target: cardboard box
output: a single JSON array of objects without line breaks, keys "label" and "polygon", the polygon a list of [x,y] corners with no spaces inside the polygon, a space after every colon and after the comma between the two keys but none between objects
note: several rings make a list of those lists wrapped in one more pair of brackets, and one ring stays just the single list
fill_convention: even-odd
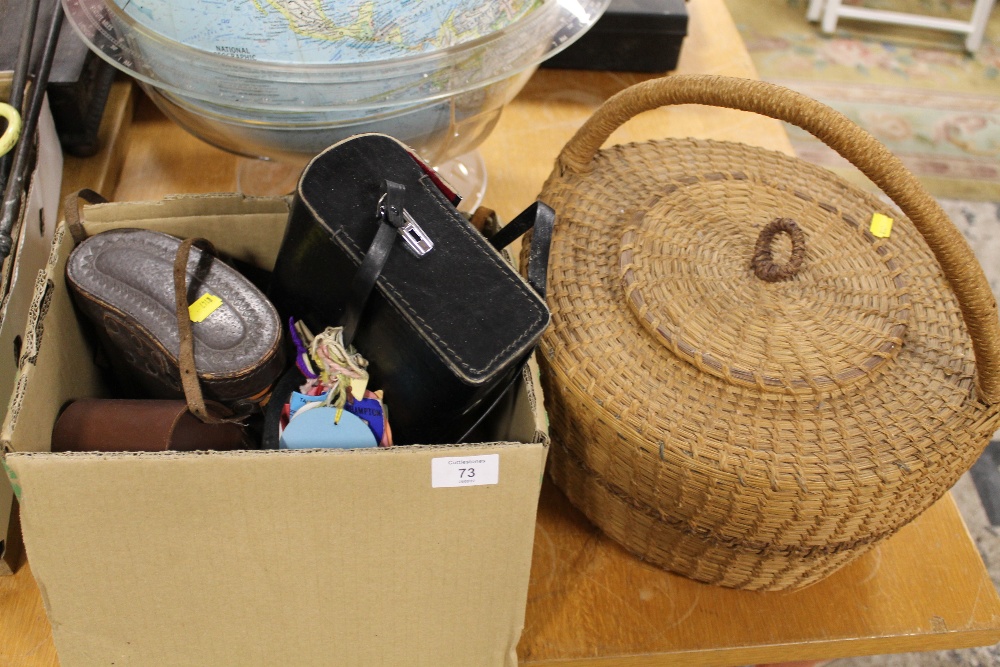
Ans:
[{"label": "cardboard box", "polygon": [[[13,242],[11,254],[3,260],[0,272],[0,394],[4,399],[11,395],[21,361],[25,329],[36,284],[44,270],[57,223],[63,163],[63,158],[52,117],[46,100],[39,115],[36,136],[37,151],[33,168],[25,182],[25,191],[18,219],[11,231]],[[15,509],[14,496],[6,479],[0,479],[0,575],[10,575],[15,569],[23,554]],[[10,76],[0,73],[0,99],[9,100]],[[6,399],[0,402],[0,417],[6,409]]]},{"label": "cardboard box", "polygon": [[[62,406],[74,398],[101,395],[103,388],[89,345],[81,333],[62,275],[73,242],[61,226],[53,245],[45,289],[36,292],[37,324],[26,343],[36,357],[23,367],[0,438],[8,452],[3,462],[19,496],[25,542],[63,665],[343,665],[512,666],[524,619],[537,501],[548,446],[535,371],[527,372],[512,402],[513,417],[496,426],[495,443],[354,450],[120,454],[47,454],[52,424]],[[274,262],[287,216],[286,199],[246,199],[233,195],[177,198],[155,203],[106,204],[84,208],[89,233],[133,225],[211,240],[220,251],[268,268]],[[497,461],[499,476],[495,485],[432,487],[432,469],[450,456]]]}]

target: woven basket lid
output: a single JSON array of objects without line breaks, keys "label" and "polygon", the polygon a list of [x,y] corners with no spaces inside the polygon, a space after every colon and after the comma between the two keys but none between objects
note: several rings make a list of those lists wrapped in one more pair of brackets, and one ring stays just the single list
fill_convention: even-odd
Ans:
[{"label": "woven basket lid", "polygon": [[807,194],[781,185],[801,181],[802,168],[798,161],[741,146],[689,141],[663,147],[692,165],[696,151],[719,156],[703,162],[702,173],[664,172],[658,192],[623,221],[619,238],[608,238],[610,247],[617,247],[624,297],[635,316],[655,339],[703,371],[734,383],[772,391],[815,391],[846,386],[868,376],[898,353],[910,315],[910,288],[899,262],[886,241],[871,235],[865,222],[887,207],[862,201],[844,213],[829,193]]},{"label": "woven basket lid", "polygon": [[[892,153],[843,116],[806,97],[760,82],[709,76],[677,76],[643,83],[602,107],[566,146],[541,195],[561,202],[559,234],[579,237],[592,221],[601,235],[582,253],[571,251],[565,265],[598,263],[609,248],[614,256],[622,295],[639,323],[662,345],[705,372],[735,384],[788,392],[843,388],[873,374],[896,357],[910,324],[913,286],[907,269],[924,261],[939,264],[946,281],[917,292],[919,296],[958,305],[978,363],[978,390],[985,403],[1000,401],[1000,336],[995,299],[969,246],[935,202]],[[685,139],[627,145],[598,150],[613,130],[636,113],[659,106],[694,102],[739,108],[781,118],[810,130],[867,174],[905,213],[833,176],[830,172],[785,155],[741,144]],[[897,219],[895,236],[877,237],[869,230],[874,214]]]},{"label": "woven basket lid", "polygon": [[[603,106],[565,147],[540,196],[558,215],[551,251],[548,298],[553,320],[540,345],[546,404],[552,420],[554,478],[572,501],[606,532],[645,559],[704,581],[751,588],[778,588],[806,583],[855,557],[930,506],[973,462],[1000,421],[1000,338],[995,299],[966,241],[896,157],[844,117],[805,97],[758,81],[672,76],[634,86]],[[740,144],[691,139],[673,139],[599,148],[621,122],[646,109],[685,103],[711,104],[763,113],[803,126],[842,154],[887,193],[896,206],[857,189],[829,172],[785,155]],[[869,227],[874,213],[894,218],[889,238],[874,237]]]}]

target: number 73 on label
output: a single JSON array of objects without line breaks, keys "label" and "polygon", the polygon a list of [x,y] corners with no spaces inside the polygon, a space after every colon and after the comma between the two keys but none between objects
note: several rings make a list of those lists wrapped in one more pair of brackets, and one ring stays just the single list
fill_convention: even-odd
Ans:
[{"label": "number 73 on label", "polygon": [[432,488],[438,488],[469,486],[494,485],[499,482],[499,454],[494,454],[460,457],[437,457],[432,459]]}]

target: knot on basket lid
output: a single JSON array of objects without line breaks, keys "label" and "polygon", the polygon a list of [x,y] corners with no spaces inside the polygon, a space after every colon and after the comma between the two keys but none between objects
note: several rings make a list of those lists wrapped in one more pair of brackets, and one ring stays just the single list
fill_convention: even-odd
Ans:
[{"label": "knot on basket lid", "polygon": [[[790,279],[796,275],[804,262],[805,254],[805,234],[796,222],[790,218],[777,218],[763,228],[756,242],[751,265],[757,278],[766,282],[777,282]],[[781,233],[789,234],[791,241],[791,255],[788,261],[782,265],[774,262],[772,246],[776,236]]]}]

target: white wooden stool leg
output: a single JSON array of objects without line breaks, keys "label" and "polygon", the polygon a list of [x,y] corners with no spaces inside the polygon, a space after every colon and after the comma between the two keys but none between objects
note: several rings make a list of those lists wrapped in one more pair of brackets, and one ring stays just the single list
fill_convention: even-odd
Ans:
[{"label": "white wooden stool leg", "polygon": [[966,49],[971,53],[975,53],[979,48],[982,42],[988,21],[996,0],[976,0],[973,10],[971,21],[971,30],[965,42]]},{"label": "white wooden stool leg", "polygon": [[826,0],[821,27],[823,33],[832,33],[835,31],[839,16],[839,12],[841,5],[841,0]]},{"label": "white wooden stool leg", "polygon": [[819,21],[822,15],[824,4],[824,0],[810,0],[807,11],[807,20],[811,22]]}]

